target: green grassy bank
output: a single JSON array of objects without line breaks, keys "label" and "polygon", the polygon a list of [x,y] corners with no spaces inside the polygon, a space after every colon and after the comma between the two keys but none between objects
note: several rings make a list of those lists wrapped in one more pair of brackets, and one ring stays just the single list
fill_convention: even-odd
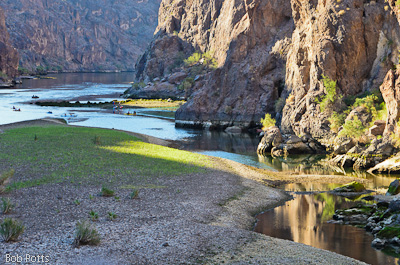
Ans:
[{"label": "green grassy bank", "polygon": [[79,184],[101,184],[116,188],[127,187],[151,187],[157,185],[157,179],[162,176],[172,177],[178,175],[200,172],[204,172],[207,167],[212,167],[212,161],[207,156],[146,143],[126,133],[112,130],[89,128],[81,128],[62,126],[49,126],[47,127],[32,127],[12,129],[6,131],[0,135],[0,174],[15,169],[15,175],[10,184],[10,189],[16,189],[51,183],[65,182]]}]

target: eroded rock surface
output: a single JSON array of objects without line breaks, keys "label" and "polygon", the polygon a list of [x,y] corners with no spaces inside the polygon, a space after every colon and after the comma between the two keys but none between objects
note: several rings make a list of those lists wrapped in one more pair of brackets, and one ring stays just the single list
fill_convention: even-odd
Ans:
[{"label": "eroded rock surface", "polygon": [[5,22],[5,16],[3,11],[0,7],[0,73],[1,71],[0,78],[0,83],[9,83],[11,79],[17,75],[18,67],[18,53],[16,49],[11,45],[9,38],[9,34],[6,27]]},{"label": "eroded rock surface", "polygon": [[140,1],[120,0],[114,1],[100,0],[73,0],[69,1],[59,0],[48,1],[44,0],[1,0],[0,7],[4,8],[7,18],[7,25],[10,32],[12,44],[16,47],[21,55],[21,66],[30,70],[34,70],[39,66],[55,71],[62,70],[82,71],[87,70],[133,70],[136,59],[141,55],[150,41],[157,24],[157,12],[161,0],[148,0]]}]

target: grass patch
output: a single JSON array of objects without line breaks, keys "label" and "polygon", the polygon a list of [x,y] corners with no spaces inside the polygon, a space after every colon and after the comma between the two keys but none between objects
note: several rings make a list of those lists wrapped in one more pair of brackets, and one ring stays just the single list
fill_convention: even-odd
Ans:
[{"label": "grass patch", "polygon": [[6,214],[11,212],[15,206],[11,201],[9,198],[2,198],[1,203],[1,210],[3,214]]},{"label": "grass patch", "polygon": [[2,193],[7,190],[7,185],[10,181],[13,176],[14,176],[15,171],[16,170],[12,169],[0,175],[0,193]]},{"label": "grass patch", "polygon": [[13,241],[17,241],[20,236],[24,231],[25,228],[23,224],[19,221],[11,218],[5,218],[3,222],[0,225],[0,234],[4,241],[6,242]]},{"label": "grass patch", "polygon": [[111,197],[114,196],[115,192],[113,190],[109,189],[108,188],[103,186],[101,190],[101,196],[107,197]]},{"label": "grass patch", "polygon": [[80,221],[82,222],[77,222],[75,235],[74,244],[76,247],[80,245],[96,245],[100,244],[100,236],[95,228],[89,223],[85,221]]},{"label": "grass patch", "polygon": [[[91,128],[77,128],[62,126],[51,126],[47,127],[31,127],[8,130],[0,136],[0,164],[6,164],[19,170],[19,178],[8,187],[12,190],[53,183],[67,182],[84,184],[122,186],[126,185],[141,186],[155,185],[155,181],[162,176],[170,177],[200,172],[204,172],[206,167],[213,167],[211,159],[202,155],[161,146],[145,143],[134,137],[125,133],[111,130]],[[101,137],[101,143],[93,145],[93,140],[97,137]],[[32,141],[35,134],[39,137],[37,141]]]},{"label": "grass patch", "polygon": [[185,103],[187,102],[183,100],[176,100],[156,99],[128,99],[128,100],[120,102],[123,106],[131,107],[146,108],[157,108],[169,110],[175,110],[177,109]]}]

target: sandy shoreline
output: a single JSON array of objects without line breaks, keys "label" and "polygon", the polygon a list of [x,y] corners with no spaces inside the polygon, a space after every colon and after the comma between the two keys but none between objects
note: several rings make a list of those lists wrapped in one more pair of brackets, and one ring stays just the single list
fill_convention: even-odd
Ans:
[{"label": "sandy shoreline", "polygon": [[[140,200],[129,200],[129,190],[121,188],[116,191],[121,200],[117,202],[111,198],[97,197],[89,199],[88,194],[95,194],[99,188],[95,186],[79,186],[60,184],[51,184],[17,190],[7,195],[17,203],[16,213],[9,215],[23,220],[26,225],[26,231],[21,241],[9,244],[0,242],[0,263],[3,263],[5,253],[16,255],[47,253],[51,258],[51,264],[217,264],[223,263],[233,264],[364,264],[347,257],[294,242],[273,238],[250,231],[255,220],[254,215],[264,209],[272,208],[288,199],[288,195],[280,190],[266,186],[261,183],[276,182],[282,178],[288,182],[304,181],[301,177],[269,175],[267,171],[252,168],[226,159],[212,158],[218,166],[205,172],[170,178],[160,177],[158,187],[144,188],[140,190]],[[87,216],[87,212],[95,207],[103,215],[108,211],[115,210],[119,217],[116,221],[108,221],[103,217],[95,224],[103,239],[101,244],[95,247],[85,246],[73,249],[71,242],[76,221]],[[55,124],[66,124],[59,120],[43,119],[0,126],[1,131],[27,126],[45,126]],[[174,146],[172,142],[144,135],[127,132],[147,142],[167,146]],[[329,177],[314,176],[313,180],[328,183],[333,180]],[[82,202],[78,208],[73,202],[77,198]],[[352,178],[345,177],[340,181],[349,182]]]}]

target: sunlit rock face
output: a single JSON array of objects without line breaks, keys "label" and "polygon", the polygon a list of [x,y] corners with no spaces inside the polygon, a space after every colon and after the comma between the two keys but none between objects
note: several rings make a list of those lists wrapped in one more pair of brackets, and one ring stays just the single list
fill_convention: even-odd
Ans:
[{"label": "sunlit rock face", "polygon": [[133,70],[136,59],[140,55],[151,40],[154,31],[157,25],[157,16],[160,0],[51,0],[1,0],[0,5],[4,10],[7,18],[6,22],[11,38],[11,42],[18,50],[21,55],[20,62],[21,66],[28,69],[36,69],[39,65],[51,70],[70,70],[74,71],[93,70]]},{"label": "sunlit rock face", "polygon": [[[177,124],[192,126],[219,126],[224,127],[235,125],[246,127],[252,122],[258,121],[265,113],[274,111],[274,102],[279,96],[284,81],[285,65],[282,59],[284,44],[290,37],[294,25],[291,16],[290,1],[274,0],[249,1],[207,0],[182,1],[164,0],[161,5],[159,15],[159,24],[156,37],[147,53],[138,64],[138,79],[154,78],[158,75],[168,75],[168,65],[175,61],[176,55],[180,52],[188,56],[191,52],[198,51],[202,53],[208,52],[212,54],[218,63],[218,69],[198,79],[195,84],[189,97],[189,101],[176,114]],[[168,43],[168,49],[162,48]]]},{"label": "sunlit rock face", "polygon": [[399,13],[394,1],[332,0],[269,0],[251,1],[203,0],[163,0],[160,8],[157,34],[147,53],[138,64],[138,79],[162,77],[168,74],[168,68],[180,51],[186,55],[192,51],[212,52],[218,63],[218,69],[196,81],[187,103],[176,114],[177,124],[192,126],[206,126],[219,125],[223,127],[234,125],[245,127],[257,122],[266,112],[275,115],[283,133],[293,133],[299,135],[308,135],[316,139],[329,138],[329,111],[322,113],[315,99],[325,94],[322,79],[323,75],[337,82],[337,92],[344,97],[358,94],[368,90],[378,89],[388,71],[398,63],[398,47],[400,43],[400,30],[397,17]]},{"label": "sunlit rock face", "polygon": [[3,10],[0,7],[0,71],[1,73],[0,78],[0,82],[2,81],[7,82],[11,79],[16,76],[18,67],[18,52],[14,49],[10,43],[9,39],[9,35],[5,23],[5,18]]}]

